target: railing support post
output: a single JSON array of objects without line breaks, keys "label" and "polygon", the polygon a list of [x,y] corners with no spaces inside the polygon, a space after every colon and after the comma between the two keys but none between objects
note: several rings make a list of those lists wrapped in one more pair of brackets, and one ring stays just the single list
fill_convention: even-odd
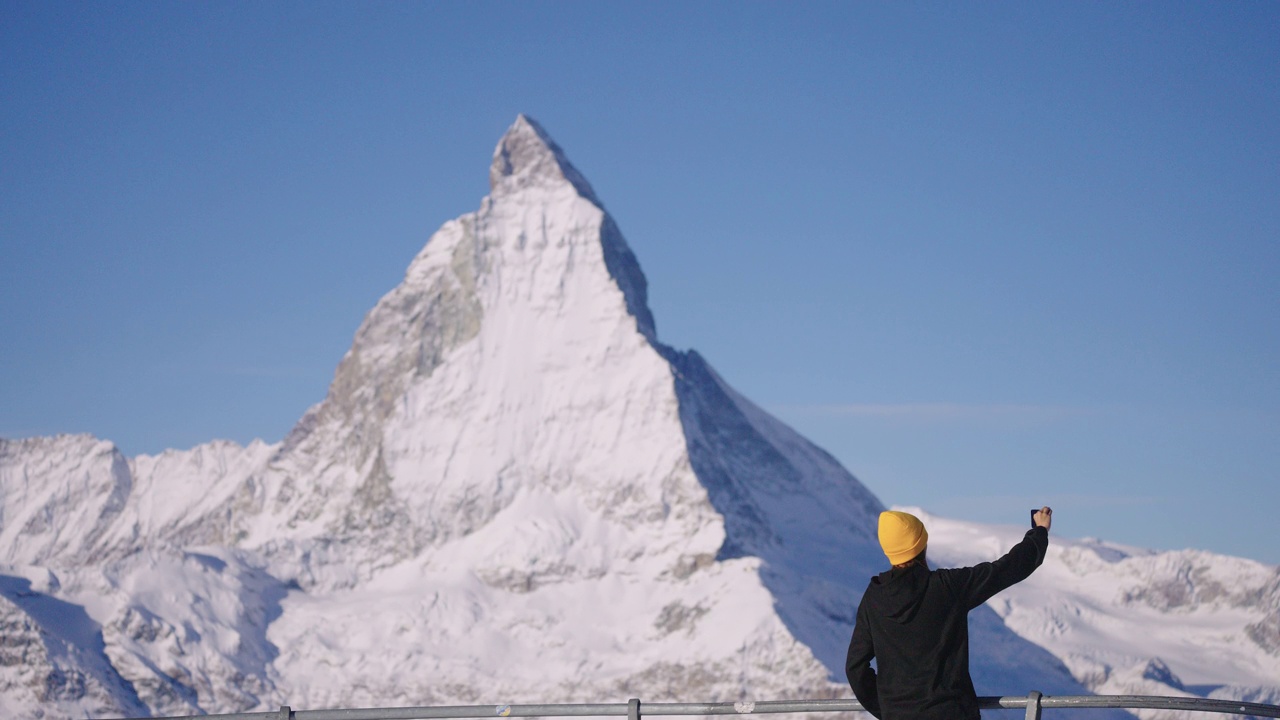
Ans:
[{"label": "railing support post", "polygon": [[628,720],[640,720],[640,700],[637,698],[633,698],[628,701]]},{"label": "railing support post", "polygon": [[1026,707],[1025,720],[1041,720],[1041,705],[1042,693],[1038,691],[1031,691],[1027,697],[1027,703]]},{"label": "railing support post", "polygon": [[293,713],[289,705],[282,705],[279,709],[279,714],[278,716],[279,720],[293,720]]}]

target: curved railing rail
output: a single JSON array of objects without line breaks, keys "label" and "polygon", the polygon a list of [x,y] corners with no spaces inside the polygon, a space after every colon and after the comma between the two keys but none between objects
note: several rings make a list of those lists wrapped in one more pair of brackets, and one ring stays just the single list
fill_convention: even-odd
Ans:
[{"label": "curved railing rail", "polygon": [[[285,705],[276,711],[161,718],[156,720],[419,720],[522,717],[594,717],[625,716],[630,720],[640,720],[641,716],[693,716],[862,711],[862,706],[853,699],[700,703],[644,703],[634,698],[624,703],[569,704],[508,704],[469,706],[429,706],[421,707],[294,710]],[[1280,718],[1280,705],[1199,698],[1125,695],[1049,696],[1033,691],[1026,696],[980,697],[979,702],[981,709],[1026,709],[1026,720],[1040,720],[1041,709],[1155,709],[1193,711],[1257,717]]]}]

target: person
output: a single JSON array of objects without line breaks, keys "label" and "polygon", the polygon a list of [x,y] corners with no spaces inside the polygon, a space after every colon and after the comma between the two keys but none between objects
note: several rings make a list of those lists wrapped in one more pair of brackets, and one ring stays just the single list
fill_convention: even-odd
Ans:
[{"label": "person", "polygon": [[881,720],[977,720],[980,716],[976,692],[969,672],[968,612],[1003,590],[1028,577],[1044,561],[1053,511],[1047,506],[1032,513],[1032,529],[1002,558],[970,567],[930,570],[926,562],[928,534],[921,520],[906,512],[888,511],[879,514],[878,539],[893,568],[872,578],[859,604],[846,661],[846,676],[857,699],[866,710]]}]

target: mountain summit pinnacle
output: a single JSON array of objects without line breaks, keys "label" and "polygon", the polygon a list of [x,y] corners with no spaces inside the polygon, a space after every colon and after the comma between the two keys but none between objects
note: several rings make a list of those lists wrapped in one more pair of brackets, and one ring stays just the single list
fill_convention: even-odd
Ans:
[{"label": "mountain summit pinnacle", "polygon": [[495,195],[538,186],[551,186],[566,181],[583,197],[599,207],[603,207],[587,180],[569,161],[562,150],[536,121],[521,113],[504,135],[495,149],[490,170],[490,188]]}]

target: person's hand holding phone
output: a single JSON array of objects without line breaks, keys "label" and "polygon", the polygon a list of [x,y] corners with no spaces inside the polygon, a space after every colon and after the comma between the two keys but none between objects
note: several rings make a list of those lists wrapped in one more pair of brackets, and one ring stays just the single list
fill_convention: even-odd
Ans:
[{"label": "person's hand holding phone", "polygon": [[1047,506],[1040,508],[1031,510],[1031,519],[1032,527],[1043,527],[1047,530],[1050,529],[1052,518],[1052,510]]}]

